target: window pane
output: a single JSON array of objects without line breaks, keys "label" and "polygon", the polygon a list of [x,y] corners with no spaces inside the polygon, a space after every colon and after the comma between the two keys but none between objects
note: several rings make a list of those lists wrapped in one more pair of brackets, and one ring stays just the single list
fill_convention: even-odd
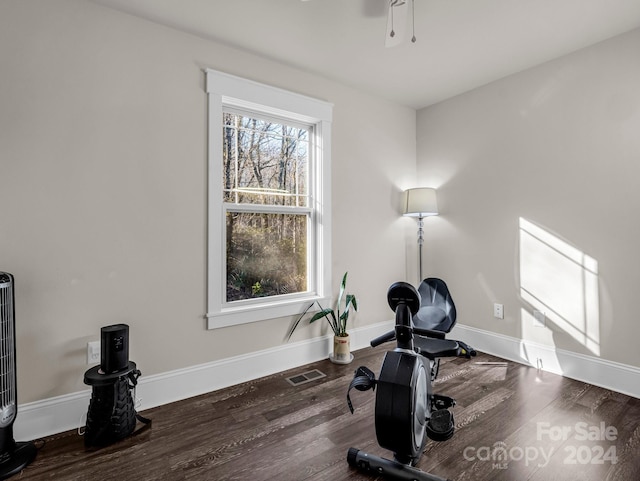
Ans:
[{"label": "window pane", "polygon": [[307,206],[309,149],[309,130],[227,112],[224,114],[223,131],[223,178],[224,200],[228,202],[296,206]]},{"label": "window pane", "polygon": [[227,302],[245,299],[303,292],[307,290],[307,216],[299,214],[276,214],[228,212],[226,218],[227,237],[226,246],[227,277],[226,298]]}]

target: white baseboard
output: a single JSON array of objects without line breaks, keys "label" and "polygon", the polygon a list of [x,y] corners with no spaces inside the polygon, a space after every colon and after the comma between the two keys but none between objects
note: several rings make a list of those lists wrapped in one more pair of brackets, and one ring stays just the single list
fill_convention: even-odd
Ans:
[{"label": "white baseboard", "polygon": [[[220,389],[290,369],[327,358],[331,349],[332,335],[293,343],[289,343],[269,349],[159,374],[141,377],[136,394],[141,400],[140,411]],[[635,367],[563,350],[463,325],[457,324],[448,338],[463,340],[478,350],[500,357],[535,367],[539,361],[543,370],[558,374],[629,395],[640,399],[640,369]],[[19,406],[17,419],[14,426],[15,439],[21,441],[35,439],[77,428],[83,426],[89,402],[91,390],[87,390],[47,399]],[[350,330],[352,350],[367,348],[370,340],[392,329],[393,320]]]},{"label": "white baseboard", "polygon": [[640,399],[640,368],[594,357],[564,350],[551,346],[515,338],[463,325],[457,324],[448,337],[452,339],[459,339],[469,344],[480,351],[547,371],[634,397]]},{"label": "white baseboard", "polygon": [[[141,399],[141,404],[136,408],[140,411],[213,391],[290,369],[327,358],[332,348],[332,335],[287,344],[256,352],[154,375],[144,376],[144,366],[139,366],[143,373],[139,381],[135,397]],[[20,441],[36,439],[84,426],[90,398],[91,389],[17,406],[18,414],[14,427],[15,438]],[[370,340],[392,329],[393,321],[387,321],[350,330],[352,351],[368,347]]]}]

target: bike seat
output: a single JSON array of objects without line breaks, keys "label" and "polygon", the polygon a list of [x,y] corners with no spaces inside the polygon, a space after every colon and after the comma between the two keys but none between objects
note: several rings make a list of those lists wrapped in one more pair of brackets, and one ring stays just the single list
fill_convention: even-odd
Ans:
[{"label": "bike seat", "polygon": [[420,354],[430,359],[433,359],[441,357],[454,357],[459,355],[459,345],[457,341],[453,340],[428,338],[421,336],[414,336],[413,342],[415,347],[420,349]]}]

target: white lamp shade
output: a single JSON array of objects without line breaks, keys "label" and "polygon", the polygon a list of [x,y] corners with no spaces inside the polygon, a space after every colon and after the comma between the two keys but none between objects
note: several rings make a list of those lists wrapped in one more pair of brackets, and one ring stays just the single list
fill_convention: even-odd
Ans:
[{"label": "white lamp shade", "polygon": [[432,188],[413,188],[405,191],[405,201],[403,214],[406,216],[421,217],[431,216],[439,214],[437,205],[436,190]]}]

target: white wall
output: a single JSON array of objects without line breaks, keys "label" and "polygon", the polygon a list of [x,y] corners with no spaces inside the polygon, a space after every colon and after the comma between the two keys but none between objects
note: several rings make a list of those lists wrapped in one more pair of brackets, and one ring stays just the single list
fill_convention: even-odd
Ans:
[{"label": "white wall", "polygon": [[[457,303],[460,323],[485,330],[573,352],[640,367],[638,308],[640,225],[637,220],[640,209],[640,54],[640,29],[485,86],[417,112],[418,174],[422,184],[438,188],[441,217],[426,219],[426,272],[447,280]],[[531,316],[534,308],[545,310],[548,329],[533,327]],[[505,304],[505,320],[493,319],[493,302]]]},{"label": "white wall", "polygon": [[[398,194],[415,180],[415,111],[369,96],[317,76],[79,0],[10,0],[0,2],[0,189],[0,269],[16,275],[18,374],[19,402],[27,403],[82,390],[87,340],[98,340],[100,326],[122,322],[131,326],[131,359],[137,362],[143,377],[281,345],[291,319],[280,319],[211,331],[205,330],[206,249],[206,99],[203,70],[207,66],[334,103],[333,153],[333,274],[336,290],[343,271],[350,270],[349,288],[358,296],[360,307],[354,326],[363,326],[390,319],[385,292],[390,283],[405,277],[405,238],[414,226],[398,216]],[[298,329],[296,340],[318,335],[320,329]]]}]

